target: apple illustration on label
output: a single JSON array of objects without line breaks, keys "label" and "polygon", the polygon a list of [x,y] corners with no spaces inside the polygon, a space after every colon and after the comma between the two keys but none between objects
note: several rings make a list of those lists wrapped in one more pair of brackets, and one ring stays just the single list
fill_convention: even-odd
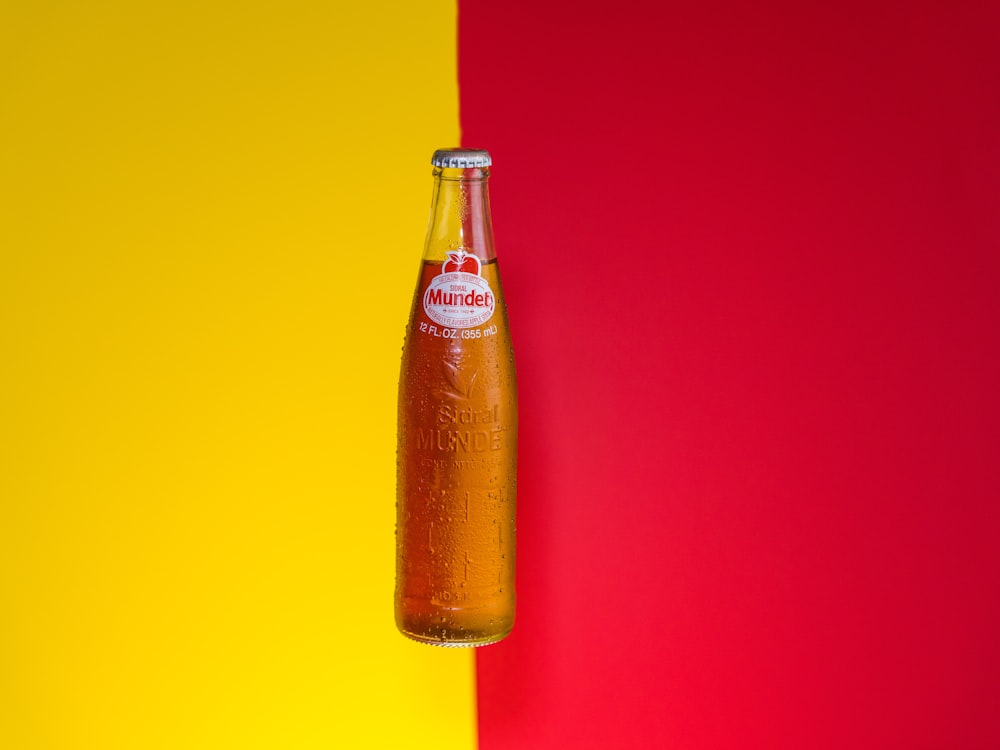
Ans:
[{"label": "apple illustration on label", "polygon": [[449,260],[445,261],[442,268],[442,273],[464,272],[479,276],[480,274],[480,262],[477,256],[461,251],[447,253]]}]

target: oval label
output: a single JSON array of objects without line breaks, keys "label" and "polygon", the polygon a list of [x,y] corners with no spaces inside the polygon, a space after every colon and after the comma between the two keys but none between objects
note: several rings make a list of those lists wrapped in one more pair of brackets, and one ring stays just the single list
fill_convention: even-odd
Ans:
[{"label": "oval label", "polygon": [[447,253],[448,259],[442,265],[441,273],[432,279],[423,296],[423,308],[429,318],[440,325],[455,328],[468,328],[481,325],[491,318],[495,309],[495,297],[486,279],[481,276],[481,262],[477,256],[460,250]]}]

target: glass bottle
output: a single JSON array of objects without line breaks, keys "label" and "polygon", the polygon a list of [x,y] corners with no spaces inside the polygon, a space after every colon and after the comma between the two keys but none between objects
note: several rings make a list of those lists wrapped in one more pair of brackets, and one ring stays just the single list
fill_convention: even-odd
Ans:
[{"label": "glass bottle", "polygon": [[503,639],[513,628],[515,607],[515,535],[517,416],[516,379],[508,320],[495,256],[488,192],[490,155],[484,150],[448,149],[436,151],[432,159],[434,181],[431,210],[422,262],[403,350],[398,399],[396,624],[402,634],[421,642],[446,646],[481,646]]}]

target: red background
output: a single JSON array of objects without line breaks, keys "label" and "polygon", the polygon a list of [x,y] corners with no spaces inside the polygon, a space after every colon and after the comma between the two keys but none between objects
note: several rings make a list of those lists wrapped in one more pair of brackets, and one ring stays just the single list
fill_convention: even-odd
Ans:
[{"label": "red background", "polygon": [[522,412],[519,511],[519,620],[512,638],[478,653],[480,742],[483,750],[551,748],[1000,748],[1000,510],[997,295],[1000,278],[1000,14],[996,3],[536,3],[460,0],[460,84],[464,142],[492,150],[494,223],[518,358]]}]

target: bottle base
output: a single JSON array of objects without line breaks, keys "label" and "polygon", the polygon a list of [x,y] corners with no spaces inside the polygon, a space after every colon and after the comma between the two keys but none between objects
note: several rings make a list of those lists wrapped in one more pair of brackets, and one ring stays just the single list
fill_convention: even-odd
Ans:
[{"label": "bottle base", "polygon": [[499,634],[466,640],[456,640],[447,636],[436,637],[416,634],[400,630],[405,637],[417,642],[432,646],[447,648],[474,648],[491,645],[504,639],[509,635],[510,631]]},{"label": "bottle base", "polygon": [[514,616],[497,606],[460,609],[443,609],[439,607],[428,607],[428,602],[420,602],[423,606],[419,608],[413,606],[416,602],[411,601],[409,606],[400,607],[397,611],[396,624],[399,631],[408,638],[421,643],[442,647],[476,647],[490,645],[508,637],[514,625]]}]

